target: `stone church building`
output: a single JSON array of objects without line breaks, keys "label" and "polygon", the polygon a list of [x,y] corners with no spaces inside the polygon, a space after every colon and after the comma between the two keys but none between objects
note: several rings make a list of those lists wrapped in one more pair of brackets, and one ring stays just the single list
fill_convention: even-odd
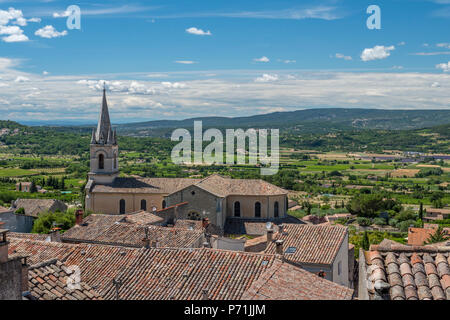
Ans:
[{"label": "stone church building", "polygon": [[118,148],[116,132],[112,130],[107,103],[105,90],[103,90],[103,98],[97,130],[93,130],[90,146],[90,170],[86,187],[85,209],[98,213],[113,214],[127,214],[141,210],[148,211],[158,211],[174,205],[177,209],[176,218],[197,220],[207,217],[211,223],[223,229],[227,217],[255,219],[263,221],[286,217],[287,211],[287,191],[260,179],[233,179],[216,175],[212,175],[203,179],[175,178],[145,178],[119,177]]}]

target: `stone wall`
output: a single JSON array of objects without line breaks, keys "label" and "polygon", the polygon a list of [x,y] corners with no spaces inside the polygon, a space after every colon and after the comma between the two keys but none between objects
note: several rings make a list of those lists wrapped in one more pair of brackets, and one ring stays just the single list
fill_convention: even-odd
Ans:
[{"label": "stone wall", "polygon": [[6,262],[0,264],[0,300],[22,300],[22,264],[19,258],[16,259],[11,259]]}]

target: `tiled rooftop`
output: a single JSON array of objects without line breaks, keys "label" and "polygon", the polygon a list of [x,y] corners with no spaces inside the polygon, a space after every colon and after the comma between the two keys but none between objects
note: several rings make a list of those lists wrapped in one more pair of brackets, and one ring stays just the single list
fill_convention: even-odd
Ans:
[{"label": "tiled rooftop", "polygon": [[68,267],[58,260],[53,259],[29,267],[28,277],[29,281],[29,293],[25,298],[36,300],[102,300],[102,298],[99,294],[83,281],[79,283],[79,288],[70,289],[67,280],[74,271],[67,268]]},{"label": "tiled rooftop", "polygon": [[215,174],[203,179],[175,178],[142,178],[124,177],[116,178],[112,184],[95,184],[92,188],[91,192],[108,193],[120,192],[121,193],[152,193],[169,194],[183,189],[191,185],[195,185],[203,189],[220,197],[224,197],[230,195],[276,195],[287,194],[287,191],[263,180],[257,179],[233,179]]},{"label": "tiled rooftop", "polygon": [[24,208],[25,211],[25,215],[34,217],[38,217],[39,214],[46,211],[54,211],[58,209],[61,211],[66,211],[67,207],[64,203],[59,200],[51,199],[17,199],[14,203],[14,210],[21,208]]},{"label": "tiled rooftop", "polygon": [[[279,232],[274,233],[273,240],[280,240],[284,240],[283,247],[285,251],[290,247],[296,248],[294,253],[288,253],[284,255],[287,260],[297,263],[332,264],[347,234],[347,228],[339,226],[302,225],[300,224],[284,224],[284,231],[281,235]],[[266,253],[276,253],[276,246],[274,241],[267,246]]]},{"label": "tiled rooftop", "polygon": [[[292,224],[305,224],[301,220],[294,217],[290,215],[285,216],[287,217],[270,219],[247,218],[243,218],[227,217],[224,228],[225,233],[230,234],[242,234],[257,235],[261,235],[265,234],[266,230],[266,226],[267,220],[277,225],[282,223],[285,224],[287,223]],[[276,225],[275,229],[277,229]]]},{"label": "tiled rooftop", "polygon": [[64,233],[61,238],[66,242],[82,243],[99,243],[135,247],[141,247],[144,245],[143,240],[146,234],[144,229],[148,229],[148,236],[150,240],[158,241],[158,247],[196,247],[202,242],[203,230],[196,229],[192,230],[184,228],[172,228],[142,224],[156,221],[153,214],[142,212],[138,218],[135,214],[125,215],[91,215],[84,219],[82,224],[73,227]]},{"label": "tiled rooftop", "polygon": [[[262,275],[266,273],[264,288],[276,284],[278,275],[285,274],[296,281],[288,287],[279,289],[286,292],[276,294],[274,288],[270,289],[273,298],[294,297],[298,292],[298,298],[307,298],[311,295],[318,299],[349,298],[348,290],[326,280],[318,281],[313,291],[306,291],[309,284],[316,276],[294,266],[285,266],[275,255],[250,253],[203,248],[194,249],[190,248],[179,249],[171,248],[131,248],[91,244],[82,244],[54,243],[10,237],[10,250],[30,255],[29,260],[33,263],[46,262],[52,255],[67,266],[76,265],[81,269],[81,280],[105,299],[115,299],[118,293],[119,299],[174,299],[179,300],[202,299],[205,289],[208,299],[242,299],[243,295]],[[117,293],[113,283],[113,279],[120,283]],[[273,272],[264,273],[274,267]],[[261,295],[252,298],[263,299]]]},{"label": "tiled rooftop", "polygon": [[252,286],[246,291],[242,297],[243,300],[351,300],[354,290],[338,284],[319,277],[312,273],[287,263],[284,263],[277,259],[273,264],[271,268],[266,270],[257,281],[253,282]]},{"label": "tiled rooftop", "polygon": [[124,177],[120,177],[115,179],[112,184],[95,184],[90,192],[103,192],[112,193],[116,192],[121,193],[155,193],[168,194],[193,184],[201,180],[198,179],[178,178],[142,178]]},{"label": "tiled rooftop", "polygon": [[[157,226],[144,226],[140,225],[115,222],[102,229],[91,230],[87,227],[83,232],[83,226],[75,226],[62,235],[62,240],[66,242],[87,243],[99,243],[113,245],[136,247],[140,247],[144,246],[143,240],[146,235],[146,228],[148,231],[148,238],[158,242],[157,247],[168,247],[181,248],[198,247],[202,242],[203,230],[192,230],[181,228],[172,228]],[[73,233],[69,231],[76,229]]]},{"label": "tiled rooftop", "polygon": [[450,300],[450,247],[424,246],[420,247],[399,245],[391,242],[385,245],[375,246],[371,246],[371,250],[364,253],[366,278],[361,281],[366,281],[365,285],[370,299],[379,300]]}]

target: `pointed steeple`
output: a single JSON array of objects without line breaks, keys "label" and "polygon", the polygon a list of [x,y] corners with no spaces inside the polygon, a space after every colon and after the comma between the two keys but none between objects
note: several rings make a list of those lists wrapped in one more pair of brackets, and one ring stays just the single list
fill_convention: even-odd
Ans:
[{"label": "pointed steeple", "polygon": [[95,129],[93,129],[92,132],[91,140],[91,144],[95,144],[96,142],[95,133]]},{"label": "pointed steeple", "polygon": [[96,141],[100,143],[106,143],[109,135],[109,133],[111,130],[111,126],[109,114],[106,97],[106,90],[105,85],[103,91],[103,96],[102,105],[100,113],[99,120],[96,132]]}]

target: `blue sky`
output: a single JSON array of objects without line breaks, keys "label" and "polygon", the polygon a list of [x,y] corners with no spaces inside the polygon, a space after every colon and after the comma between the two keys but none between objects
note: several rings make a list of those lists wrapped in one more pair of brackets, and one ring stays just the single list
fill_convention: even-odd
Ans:
[{"label": "blue sky", "polygon": [[[0,1],[0,118],[22,121],[48,120],[62,122],[95,120],[103,80],[107,84],[113,121],[120,122],[160,119],[176,119],[205,115],[236,116],[306,108],[347,107],[400,109],[449,109],[450,78],[450,0],[427,0],[349,1],[339,0],[317,1],[127,1],[78,2],[70,1]],[[78,5],[81,10],[81,30],[68,30],[64,13],[68,5]],[[368,5],[378,5],[381,9],[381,30],[369,30],[366,25]]]}]

